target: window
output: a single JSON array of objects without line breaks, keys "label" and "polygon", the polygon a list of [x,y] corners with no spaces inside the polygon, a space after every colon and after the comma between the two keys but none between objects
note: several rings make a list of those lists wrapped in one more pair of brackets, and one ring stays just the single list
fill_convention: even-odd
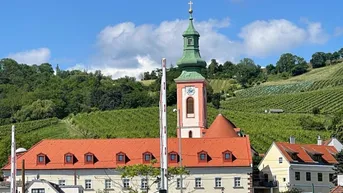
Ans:
[{"label": "window", "polygon": [[142,178],[141,181],[141,189],[145,190],[148,189],[148,180],[146,178]]},{"label": "window", "polygon": [[189,138],[192,138],[193,134],[192,136],[192,131],[189,131]]},{"label": "window", "polygon": [[222,153],[223,155],[223,160],[224,162],[231,161],[232,161],[232,153],[228,150],[227,150]]},{"label": "window", "polygon": [[65,163],[73,163],[73,155],[71,154],[66,154],[65,157]]},{"label": "window", "polygon": [[105,179],[105,189],[110,189],[112,188],[111,184],[112,186],[112,181],[109,179]]},{"label": "window", "polygon": [[85,189],[91,189],[92,188],[92,184],[91,180],[87,179],[85,181]]},{"label": "window", "polygon": [[130,184],[130,183],[129,179],[123,179],[123,187],[125,188],[129,188]]},{"label": "window", "polygon": [[192,38],[188,38],[188,45],[192,45]]},{"label": "window", "polygon": [[45,193],[45,189],[32,189],[31,192],[34,193]]},{"label": "window", "polygon": [[206,154],[205,153],[201,153],[200,156],[200,160],[205,160],[206,158]]},{"label": "window", "polygon": [[41,153],[37,155],[37,164],[46,164],[46,155],[42,153]]},{"label": "window", "polygon": [[298,181],[300,180],[300,172],[295,172],[295,180]]},{"label": "window", "polygon": [[306,172],[306,181],[311,181],[311,173],[310,172]]},{"label": "window", "polygon": [[195,178],[195,188],[201,188],[202,186],[201,182],[201,178]]},{"label": "window", "polygon": [[120,152],[116,154],[116,158],[117,162],[121,163],[125,163],[126,161],[126,157],[125,153],[121,152]]},{"label": "window", "polygon": [[119,156],[118,154],[118,161],[123,161],[124,159],[124,155],[120,154]]},{"label": "window", "polygon": [[94,155],[92,153],[89,153],[85,154],[85,163],[94,163]]},{"label": "window", "polygon": [[283,161],[282,157],[279,157],[279,163],[282,163]]},{"label": "window", "polygon": [[221,187],[222,186],[221,183],[221,178],[217,177],[215,179],[215,187]]},{"label": "window", "polygon": [[318,181],[323,181],[323,174],[322,173],[318,173]]},{"label": "window", "polygon": [[176,152],[171,152],[169,155],[169,161],[172,163],[177,163],[178,159],[177,154]]},{"label": "window", "polygon": [[330,173],[329,176],[329,182],[333,182],[334,180],[334,174]]},{"label": "window", "polygon": [[283,182],[286,182],[286,178],[283,178]]},{"label": "window", "polygon": [[241,187],[241,178],[239,177],[234,177],[234,187]]},{"label": "window", "polygon": [[65,186],[66,185],[65,180],[59,180],[58,183],[60,186]]},{"label": "window", "polygon": [[38,156],[38,161],[39,163],[43,163],[44,161],[44,156]]},{"label": "window", "polygon": [[187,98],[186,105],[187,103],[187,109],[186,110],[187,114],[194,114],[194,99],[192,97],[188,97],[190,98]]},{"label": "window", "polygon": [[148,152],[147,152],[143,154],[143,162],[148,163],[150,162],[152,158],[152,154]]},{"label": "window", "polygon": [[202,151],[198,153],[198,161],[201,162],[207,162],[207,157],[208,159],[207,155],[208,156],[206,151]]},{"label": "window", "polygon": [[176,188],[181,188],[181,179],[179,178],[177,178]]}]

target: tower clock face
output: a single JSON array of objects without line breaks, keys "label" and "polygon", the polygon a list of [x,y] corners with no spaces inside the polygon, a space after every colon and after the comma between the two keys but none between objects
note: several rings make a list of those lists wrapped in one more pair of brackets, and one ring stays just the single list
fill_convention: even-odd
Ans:
[{"label": "tower clock face", "polygon": [[187,87],[187,90],[186,91],[188,95],[194,95],[195,92],[195,88],[193,87]]}]

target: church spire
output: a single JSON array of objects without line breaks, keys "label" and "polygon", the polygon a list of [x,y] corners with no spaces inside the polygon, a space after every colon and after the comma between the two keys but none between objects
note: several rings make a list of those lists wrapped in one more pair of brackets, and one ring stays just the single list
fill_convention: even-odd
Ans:
[{"label": "church spire", "polygon": [[193,23],[193,16],[192,1],[189,2],[190,7],[189,12],[190,15],[188,28],[186,30],[183,34],[184,40],[184,45],[183,54],[182,58],[177,61],[177,65],[181,68],[186,71],[194,71],[199,72],[201,69],[206,67],[206,62],[202,59],[201,59],[199,47],[199,39],[200,35],[196,30]]}]

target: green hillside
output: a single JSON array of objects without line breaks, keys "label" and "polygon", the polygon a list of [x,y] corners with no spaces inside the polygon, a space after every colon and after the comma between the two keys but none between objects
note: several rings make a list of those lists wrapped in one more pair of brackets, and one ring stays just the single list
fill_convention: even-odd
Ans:
[{"label": "green hillside", "polygon": [[314,69],[307,73],[287,79],[288,80],[282,80],[266,82],[258,86],[238,91],[234,94],[238,97],[252,97],[261,96],[290,93],[296,93],[324,89],[332,87],[343,86],[343,62],[335,65]]},{"label": "green hillside", "polygon": [[304,92],[285,94],[265,96],[250,97],[244,98],[231,98],[222,103],[222,107],[229,110],[249,112],[257,112],[261,113],[268,109],[282,109],[289,113],[312,113],[312,109],[315,107],[319,107],[322,113],[327,113],[331,114],[337,112],[342,109],[343,105],[343,87],[336,87],[334,88],[317,90],[308,92]]},{"label": "green hillside", "polygon": [[[17,131],[18,147],[22,147],[29,148],[40,140],[46,138],[126,138],[159,137],[159,119],[157,107],[120,110],[86,113],[79,114],[59,121],[54,119],[27,122],[17,125]],[[314,131],[304,130],[300,127],[298,118],[304,115],[298,114],[276,114],[254,113],[242,112],[227,110],[217,110],[213,108],[209,108],[208,115],[210,124],[220,112],[227,117],[246,133],[250,135],[251,143],[258,151],[262,153],[266,151],[273,141],[288,141],[289,136],[294,135],[298,142],[309,143],[315,143],[318,135],[328,139],[330,133],[326,131]],[[1,154],[0,165],[4,164],[10,152],[10,135],[5,134],[0,142],[0,150]],[[171,138],[176,136],[176,115],[172,110],[172,106],[168,110],[168,134]],[[11,125],[1,126],[1,132],[6,131],[7,134],[10,130]],[[320,116],[315,119],[324,119]],[[48,125],[43,126],[43,123]]]},{"label": "green hillside", "polygon": [[[72,134],[74,133],[69,132],[67,125],[59,120],[54,118],[55,119],[49,119],[34,121],[32,121],[16,124],[16,136],[17,148],[22,147],[29,149],[33,145],[43,139],[56,138],[74,138],[78,136]],[[10,156],[11,138],[11,125],[0,126],[1,139],[0,140],[0,167],[7,163],[8,156]]]}]

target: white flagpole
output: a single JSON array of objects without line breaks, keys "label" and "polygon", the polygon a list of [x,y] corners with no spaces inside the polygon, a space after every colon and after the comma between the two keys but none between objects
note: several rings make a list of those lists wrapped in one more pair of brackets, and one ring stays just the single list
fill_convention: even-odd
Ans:
[{"label": "white flagpole", "polygon": [[168,191],[168,181],[167,177],[168,173],[168,162],[167,155],[168,147],[167,126],[167,111],[166,90],[166,60],[164,57],[162,60],[162,67],[161,88],[161,106],[160,106],[162,110],[161,115],[161,126],[162,126],[160,131],[161,133],[161,143],[162,147],[161,156],[161,190],[166,190],[167,193]]},{"label": "white flagpole", "polygon": [[11,193],[16,193],[16,149],[15,132],[15,127],[16,126],[12,125],[12,135],[11,152]]}]

